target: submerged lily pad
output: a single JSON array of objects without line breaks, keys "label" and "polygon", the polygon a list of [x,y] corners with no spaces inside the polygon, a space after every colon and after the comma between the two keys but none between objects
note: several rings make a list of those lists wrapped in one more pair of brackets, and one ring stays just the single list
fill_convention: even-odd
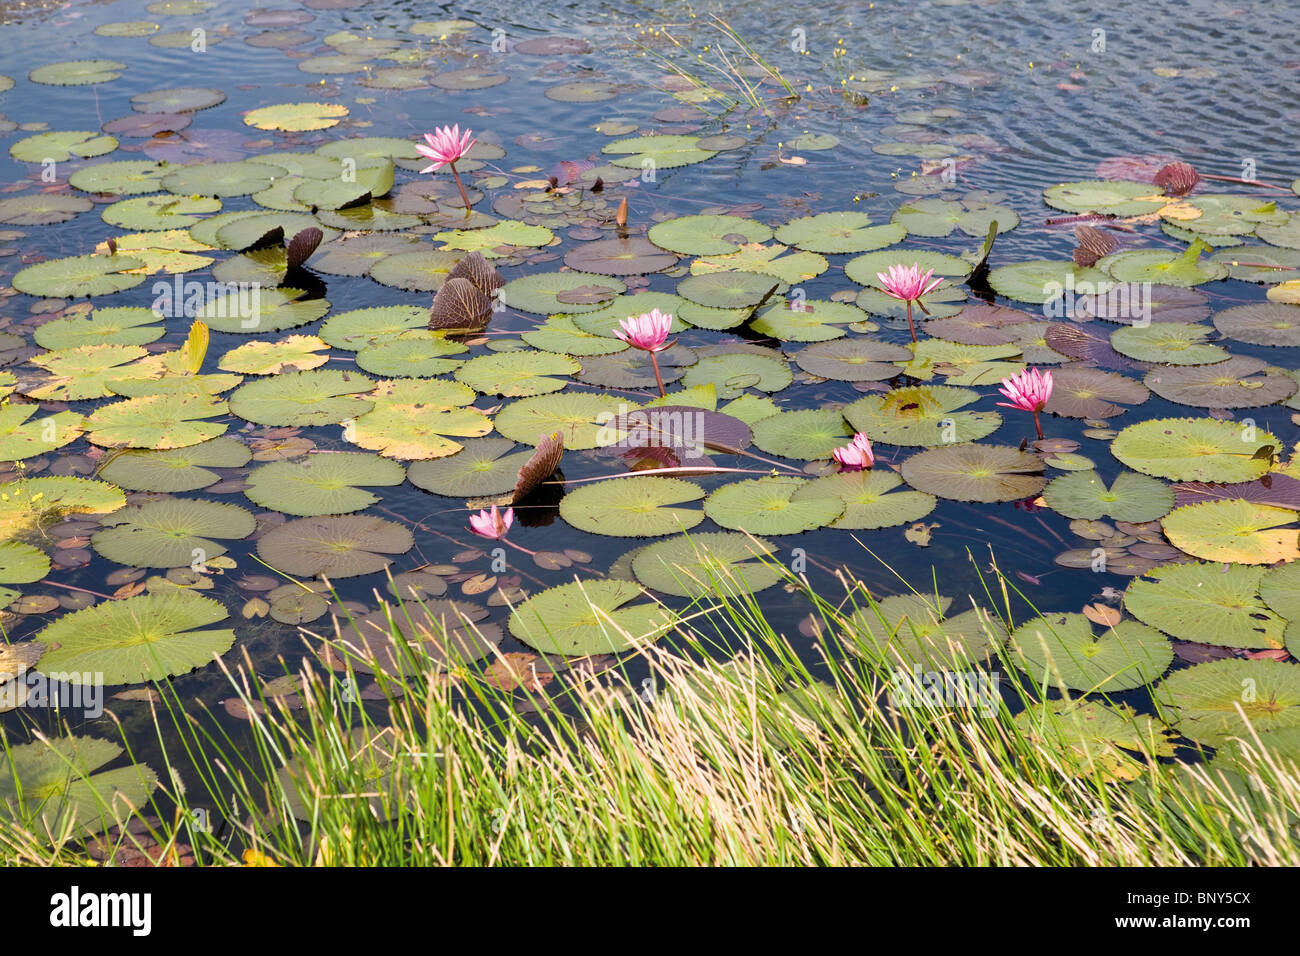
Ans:
[{"label": "submerged lily pad", "polygon": [[1164,634],[1136,621],[1125,620],[1097,635],[1092,624],[1083,614],[1059,613],[1034,618],[1018,627],[1011,635],[1010,648],[1018,657],[1018,665],[1037,683],[1089,692],[1108,692],[1131,689],[1154,681],[1168,669],[1173,660],[1173,645]]},{"label": "submerged lily pad", "polygon": [[704,514],[698,510],[672,506],[699,500],[706,494],[699,485],[679,479],[655,476],[636,476],[589,483],[578,487],[564,496],[560,503],[560,514],[571,525],[585,531],[613,536],[644,537],[687,531],[703,520]]},{"label": "submerged lily pad", "polygon": [[40,641],[56,649],[45,652],[38,665],[41,672],[93,676],[110,685],[139,683],[182,674],[205,665],[231,648],[236,637],[233,629],[206,629],[227,618],[227,611],[219,602],[178,588],[100,604],[63,616],[38,634]]},{"label": "submerged lily pad", "polygon": [[640,585],[626,580],[589,580],[570,583],[543,592],[530,598],[514,610],[509,621],[510,632],[524,643],[544,653],[582,656],[621,652],[653,642],[676,624],[672,612],[655,603],[631,603],[644,593]]}]

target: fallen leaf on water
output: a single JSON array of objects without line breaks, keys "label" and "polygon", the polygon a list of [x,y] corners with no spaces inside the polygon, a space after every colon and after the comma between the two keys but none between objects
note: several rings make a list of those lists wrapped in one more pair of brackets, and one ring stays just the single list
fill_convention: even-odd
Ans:
[{"label": "fallen leaf on water", "polygon": [[1108,627],[1114,627],[1123,619],[1120,610],[1101,604],[1090,604],[1084,606],[1082,610],[1084,616],[1094,623]]},{"label": "fallen leaf on water", "polygon": [[933,529],[940,527],[939,523],[926,524],[925,522],[920,522],[909,527],[904,533],[906,539],[921,547],[928,547],[931,541]]}]

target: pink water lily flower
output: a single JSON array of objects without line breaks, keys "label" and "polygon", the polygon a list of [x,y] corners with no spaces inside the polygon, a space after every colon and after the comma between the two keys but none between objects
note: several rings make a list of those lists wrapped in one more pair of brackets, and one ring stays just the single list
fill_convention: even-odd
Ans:
[{"label": "pink water lily flower", "polygon": [[[942,277],[930,282],[933,270],[929,270],[922,274],[917,262],[910,267],[899,264],[891,267],[887,273],[877,273],[877,277],[887,295],[905,302],[909,327],[913,341],[917,340],[912,317],[912,304],[931,292],[943,282]],[[922,305],[923,311],[929,311]]]},{"label": "pink water lily flower", "polygon": [[635,348],[651,352],[664,350],[673,319],[671,314],[662,313],[656,308],[638,317],[630,316],[620,322],[620,329],[614,330],[614,335]]},{"label": "pink water lily flower", "polygon": [[458,125],[451,127],[444,126],[437,128],[434,134],[423,134],[427,145],[417,144],[415,148],[424,156],[434,161],[432,165],[421,170],[421,174],[431,172],[462,159],[475,144],[476,140],[472,136],[472,130],[466,129],[462,135]]},{"label": "pink water lily flower", "polygon": [[874,461],[874,455],[870,441],[864,433],[858,432],[850,443],[845,446],[834,449],[833,455],[844,471],[858,471],[872,468]]},{"label": "pink water lily flower", "polygon": [[999,406],[1028,411],[1033,414],[1038,437],[1041,441],[1044,437],[1039,418],[1039,414],[1050,399],[1053,389],[1053,376],[1051,371],[1041,372],[1037,369],[1026,368],[1011,377],[1003,379],[999,391],[1010,402],[998,402]]},{"label": "pink water lily flower", "polygon": [[469,519],[470,530],[477,535],[494,540],[499,540],[505,537],[514,520],[513,508],[507,508],[505,512],[501,513],[495,504],[490,511],[482,510],[476,515],[471,515]]},{"label": "pink water lily flower", "polygon": [[614,335],[631,346],[649,353],[661,397],[666,395],[656,353],[669,347],[667,339],[673,320],[672,314],[662,313],[656,308],[639,316],[630,316],[620,322],[620,328],[614,331]]},{"label": "pink water lily flower", "polygon": [[424,138],[427,144],[416,144],[415,148],[422,155],[434,161],[430,166],[420,170],[421,174],[433,172],[445,165],[450,167],[461,195],[466,211],[466,218],[470,215],[471,203],[454,164],[463,158],[476,143],[471,130],[467,128],[462,135],[458,124],[451,127],[446,126],[438,127],[433,134],[425,133]]}]

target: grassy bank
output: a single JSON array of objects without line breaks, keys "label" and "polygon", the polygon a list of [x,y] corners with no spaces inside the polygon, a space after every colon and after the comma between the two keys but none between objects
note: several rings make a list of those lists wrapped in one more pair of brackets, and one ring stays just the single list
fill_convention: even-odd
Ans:
[{"label": "grassy bank", "polygon": [[[227,674],[249,713],[250,745],[161,685],[153,720],[167,759],[152,799],[127,821],[120,808],[100,808],[126,825],[89,840],[28,794],[25,825],[0,828],[0,859],[9,864],[150,860],[205,864],[344,865],[701,865],[733,864],[931,865],[1228,865],[1300,863],[1296,829],[1300,774],[1249,741],[1212,761],[1171,745],[1158,720],[1117,705],[1099,714],[1100,694],[1075,705],[1033,686],[996,655],[984,668],[997,678],[997,696],[927,695],[899,679],[898,647],[880,647],[863,622],[880,611],[865,593],[850,589],[847,599],[819,596],[791,577],[812,604],[818,636],[813,657],[799,655],[742,590],[720,577],[690,612],[685,644],[643,650],[635,676],[621,662],[600,674],[578,668],[552,676],[511,656],[437,673],[412,658],[402,684],[377,674],[380,700],[363,701],[351,690],[370,678],[352,671],[305,666],[297,693],[272,697],[239,666]],[[963,674],[974,670],[958,648],[930,645],[924,673]],[[1006,592],[996,580],[983,604],[1006,605]],[[724,643],[741,650],[724,663],[708,653]],[[905,671],[919,674],[914,652]]]}]

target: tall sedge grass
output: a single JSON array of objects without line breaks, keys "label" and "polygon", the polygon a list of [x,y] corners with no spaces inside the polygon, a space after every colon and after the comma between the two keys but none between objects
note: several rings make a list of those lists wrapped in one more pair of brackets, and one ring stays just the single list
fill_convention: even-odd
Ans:
[{"label": "tall sedge grass", "polygon": [[[378,674],[384,700],[360,702],[337,673],[306,664],[297,706],[264,696],[244,665],[228,672],[233,691],[251,709],[247,740],[230,736],[210,713],[192,709],[166,684],[153,721],[166,758],[155,797],[130,826],[88,847],[99,855],[135,845],[170,863],[189,851],[199,865],[1179,865],[1300,864],[1300,771],[1247,744],[1241,778],[1201,764],[1180,769],[1149,751],[1129,756],[1137,780],[1115,780],[1113,753],[1086,745],[1071,755],[1039,745],[1012,713],[1038,696],[1003,662],[993,661],[1009,691],[987,718],[977,709],[892,705],[887,689],[896,665],[852,617],[878,607],[853,581],[844,600],[830,600],[789,574],[785,585],[809,600],[820,636],[803,656],[769,622],[755,598],[719,566],[671,650],[664,641],[633,656],[642,669],[574,677],[508,690],[474,664],[439,674],[412,657],[402,686]],[[46,831],[36,819],[28,827],[0,827],[0,861],[29,865],[88,862],[85,837]],[[1006,604],[1006,586],[999,577],[983,603]],[[951,669],[970,666],[951,648]],[[197,825],[206,806],[211,830]]]}]

